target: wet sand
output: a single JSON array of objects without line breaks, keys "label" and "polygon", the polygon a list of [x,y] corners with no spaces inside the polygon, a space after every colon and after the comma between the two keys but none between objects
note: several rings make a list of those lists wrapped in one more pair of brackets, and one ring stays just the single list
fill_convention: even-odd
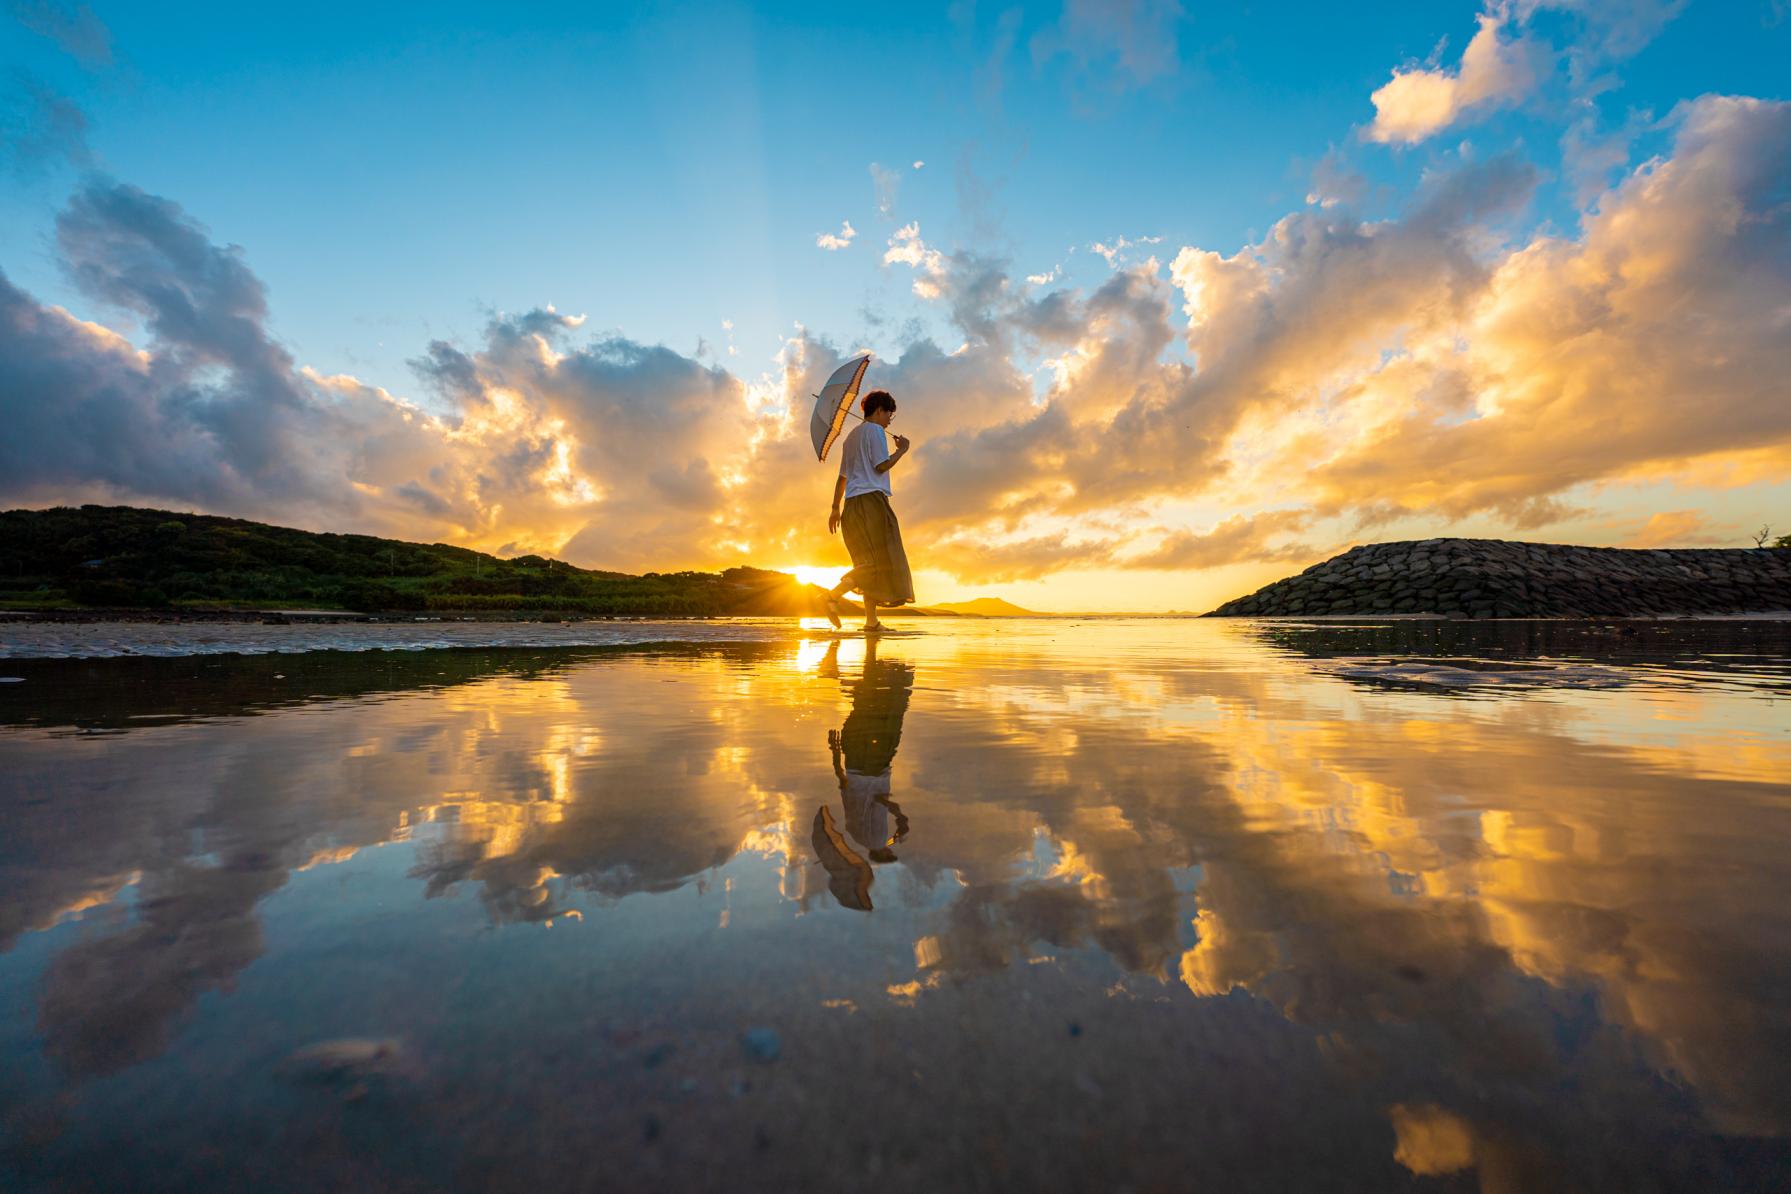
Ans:
[{"label": "wet sand", "polygon": [[1770,1190],[1791,1174],[1791,925],[1782,896],[1791,878],[1791,627],[1778,625],[1374,624],[1025,620],[960,623],[875,644],[779,626],[671,623],[762,636],[755,640],[6,661],[0,722],[0,1188],[25,1190],[857,1189]]},{"label": "wet sand", "polygon": [[225,654],[302,653],[312,651],[407,651],[455,648],[520,648],[606,646],[666,642],[733,642],[788,641],[802,632],[796,618],[769,619],[522,621],[471,621],[415,620],[270,622],[266,621],[0,621],[0,658],[91,658]]}]

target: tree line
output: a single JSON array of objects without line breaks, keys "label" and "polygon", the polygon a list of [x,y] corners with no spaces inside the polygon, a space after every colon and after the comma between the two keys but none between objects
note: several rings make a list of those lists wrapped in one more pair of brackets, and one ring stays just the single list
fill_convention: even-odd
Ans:
[{"label": "tree line", "polygon": [[796,583],[785,574],[743,567],[719,573],[680,572],[639,575],[584,569],[536,554],[506,558],[443,544],[422,544],[361,535],[310,532],[239,519],[124,506],[86,506],[0,512],[0,607],[49,609],[75,607],[151,609],[294,606],[369,612],[480,611],[560,611],[600,615],[712,616],[746,612],[778,612]]}]

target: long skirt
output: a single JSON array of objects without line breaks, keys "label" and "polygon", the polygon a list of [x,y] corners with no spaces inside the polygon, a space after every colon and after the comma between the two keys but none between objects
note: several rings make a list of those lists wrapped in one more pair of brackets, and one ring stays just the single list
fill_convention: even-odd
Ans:
[{"label": "long skirt", "polygon": [[847,549],[852,559],[856,591],[878,605],[897,606],[915,601],[912,579],[897,519],[887,496],[878,491],[846,498],[843,506],[841,528]]},{"label": "long skirt", "polygon": [[852,689],[852,705],[839,734],[846,772],[866,776],[886,775],[890,771],[899,743],[914,681],[914,668],[902,661],[866,659],[861,680]]}]

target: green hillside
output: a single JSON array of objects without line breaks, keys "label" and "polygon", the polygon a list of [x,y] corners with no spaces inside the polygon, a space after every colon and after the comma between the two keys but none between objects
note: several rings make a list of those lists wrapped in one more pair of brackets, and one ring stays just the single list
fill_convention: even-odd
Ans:
[{"label": "green hillside", "polygon": [[504,559],[468,549],[355,535],[316,533],[231,518],[120,506],[0,511],[0,609],[294,607],[367,611],[552,611],[591,614],[683,616],[812,614],[819,612],[819,591],[783,573],[743,567],[716,573],[682,572],[638,576],[585,569],[535,555]]}]

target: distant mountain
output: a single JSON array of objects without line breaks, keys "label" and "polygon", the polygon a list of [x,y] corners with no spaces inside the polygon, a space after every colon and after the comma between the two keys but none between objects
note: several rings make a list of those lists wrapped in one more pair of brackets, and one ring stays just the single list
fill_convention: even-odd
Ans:
[{"label": "distant mountain", "polygon": [[984,597],[962,602],[933,603],[927,608],[954,613],[991,617],[1010,616],[1037,616],[1036,611],[1028,610],[999,598]]},{"label": "distant mountain", "polygon": [[823,613],[823,591],[784,573],[739,566],[720,573],[683,572],[640,575],[590,570],[533,554],[505,559],[463,548],[358,535],[316,533],[238,519],[144,508],[89,506],[0,512],[0,608],[326,608],[373,612],[551,611],[602,615],[691,616],[813,616]]}]

